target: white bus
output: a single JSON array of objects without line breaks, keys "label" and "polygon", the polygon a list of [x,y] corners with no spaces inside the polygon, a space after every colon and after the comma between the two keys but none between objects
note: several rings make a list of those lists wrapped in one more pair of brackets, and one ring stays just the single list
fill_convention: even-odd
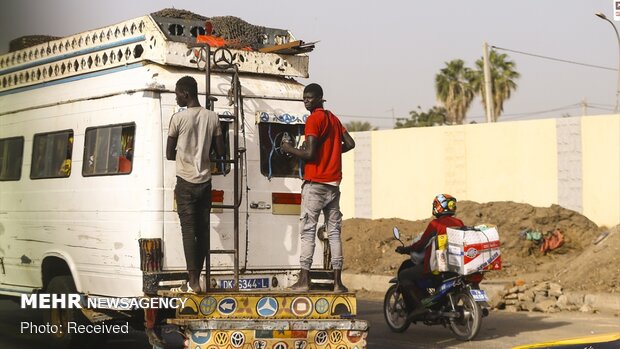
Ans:
[{"label": "white bus", "polygon": [[[138,297],[171,287],[185,279],[185,266],[179,222],[174,203],[175,163],[165,159],[165,142],[170,118],[177,109],[173,87],[180,76],[191,75],[198,81],[200,98],[204,101],[207,84],[200,49],[191,48],[203,31],[204,22],[145,16],[107,27],[89,31],[26,48],[0,56],[0,294],[17,295],[42,291],[50,293],[69,290],[90,295],[113,297]],[[299,212],[301,163],[280,153],[277,148],[284,131],[301,140],[306,112],[301,99],[303,86],[292,78],[308,76],[308,57],[304,54],[282,54],[231,49],[233,63],[238,67],[241,92],[236,110],[239,115],[239,178],[238,265],[241,272],[239,287],[278,289],[291,285],[299,268],[298,216]],[[211,95],[217,97],[214,107],[226,132],[230,159],[234,158],[234,124],[231,120],[236,108],[229,104],[234,73],[213,70],[209,82]],[[211,249],[234,250],[234,209],[214,208],[211,214]],[[225,206],[234,204],[234,164],[219,163],[213,179],[213,202]],[[218,254],[211,257],[212,276],[206,282],[212,287],[231,287],[234,270],[234,254]],[[294,41],[290,32],[267,28],[264,40],[266,46]],[[314,266],[322,267],[323,251],[317,247]]]}]

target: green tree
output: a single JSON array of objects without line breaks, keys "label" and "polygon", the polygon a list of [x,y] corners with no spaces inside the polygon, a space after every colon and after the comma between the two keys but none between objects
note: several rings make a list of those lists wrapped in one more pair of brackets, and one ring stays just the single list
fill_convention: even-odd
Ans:
[{"label": "green tree", "polygon": [[417,108],[419,110],[410,111],[410,119],[398,118],[394,128],[424,127],[431,126],[445,125],[447,117],[447,110],[443,107],[434,106],[424,113],[419,105]]},{"label": "green tree", "polygon": [[[508,59],[507,54],[498,54],[496,50],[491,50],[489,54],[489,65],[491,76],[494,121],[497,121],[503,110],[504,101],[508,100],[511,96],[512,92],[517,89],[516,81],[521,75],[515,70],[516,66],[515,62]],[[486,93],[484,81],[483,59],[481,58],[476,61],[477,70],[471,73],[470,81],[475,90],[480,93],[483,106],[486,111]]]},{"label": "green tree", "polygon": [[446,63],[446,67],[440,70],[435,79],[435,83],[436,95],[438,99],[444,106],[447,112],[446,124],[462,124],[476,92],[470,82],[472,75],[472,70],[465,66],[464,60],[456,59]]},{"label": "green tree", "polygon": [[351,121],[352,122],[345,123],[345,128],[346,128],[348,132],[357,132],[366,131],[377,130],[377,127],[373,127],[369,122]]}]

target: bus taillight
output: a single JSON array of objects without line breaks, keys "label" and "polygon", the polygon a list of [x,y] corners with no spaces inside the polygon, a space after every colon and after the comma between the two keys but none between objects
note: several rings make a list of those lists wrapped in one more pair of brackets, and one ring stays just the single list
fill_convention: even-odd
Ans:
[{"label": "bus taillight", "polygon": [[301,194],[295,193],[272,193],[272,203],[275,204],[287,204],[300,205],[301,203]]},{"label": "bus taillight", "polygon": [[301,194],[297,193],[272,193],[272,214],[289,215],[299,215],[301,206]]}]

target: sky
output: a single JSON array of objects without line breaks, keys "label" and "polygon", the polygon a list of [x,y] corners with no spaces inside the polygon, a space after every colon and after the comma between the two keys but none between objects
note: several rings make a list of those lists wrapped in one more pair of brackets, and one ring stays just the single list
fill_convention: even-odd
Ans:
[{"label": "sky", "polygon": [[[310,56],[310,79],[297,79],[302,83],[318,82],[324,87],[326,106],[345,122],[354,121],[368,122],[378,128],[392,128],[395,118],[407,118],[412,110],[426,111],[437,104],[434,83],[436,74],[452,59],[463,59],[468,67],[475,67],[475,61],[482,56],[483,43],[509,50],[499,50],[516,63],[516,69],[521,75],[511,98],[505,102],[500,122],[552,117],[612,114],[616,101],[620,44],[610,23],[595,16],[600,11],[617,24],[613,19],[613,0],[566,0],[558,1],[525,0],[513,1],[502,0],[448,1],[444,0],[372,1],[335,0],[293,1],[268,0],[260,1],[118,0],[93,1],[81,0],[1,0],[0,6],[0,55],[8,52],[9,41],[20,36],[38,34],[65,36],[113,24],[169,7],[188,10],[208,17],[228,15],[237,16],[252,24],[290,30],[296,38],[306,42],[319,41]],[[465,122],[484,122],[485,118],[481,101],[477,96],[468,112]],[[597,68],[535,57],[531,54],[608,68]]]}]

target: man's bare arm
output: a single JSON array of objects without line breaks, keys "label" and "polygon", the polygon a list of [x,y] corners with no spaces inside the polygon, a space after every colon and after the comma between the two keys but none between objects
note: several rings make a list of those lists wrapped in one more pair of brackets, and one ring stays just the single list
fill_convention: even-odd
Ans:
[{"label": "man's bare arm", "polygon": [[218,135],[216,136],[215,137],[215,151],[218,157],[222,157],[226,155],[226,152],[223,137],[222,135]]},{"label": "man's bare arm", "polygon": [[290,144],[285,142],[281,143],[281,149],[285,152],[293,155],[306,161],[309,161],[314,159],[316,155],[317,143],[316,137],[312,136],[307,136],[305,143],[305,147],[299,149],[294,147]]},{"label": "man's bare arm", "polygon": [[167,160],[171,160],[172,161],[176,160],[176,154],[177,138],[168,136],[167,140],[166,151],[166,156]]},{"label": "man's bare arm", "polygon": [[343,135],[342,153],[345,153],[352,149],[354,149],[355,145],[355,141],[354,140],[346,130],[345,131]]}]

